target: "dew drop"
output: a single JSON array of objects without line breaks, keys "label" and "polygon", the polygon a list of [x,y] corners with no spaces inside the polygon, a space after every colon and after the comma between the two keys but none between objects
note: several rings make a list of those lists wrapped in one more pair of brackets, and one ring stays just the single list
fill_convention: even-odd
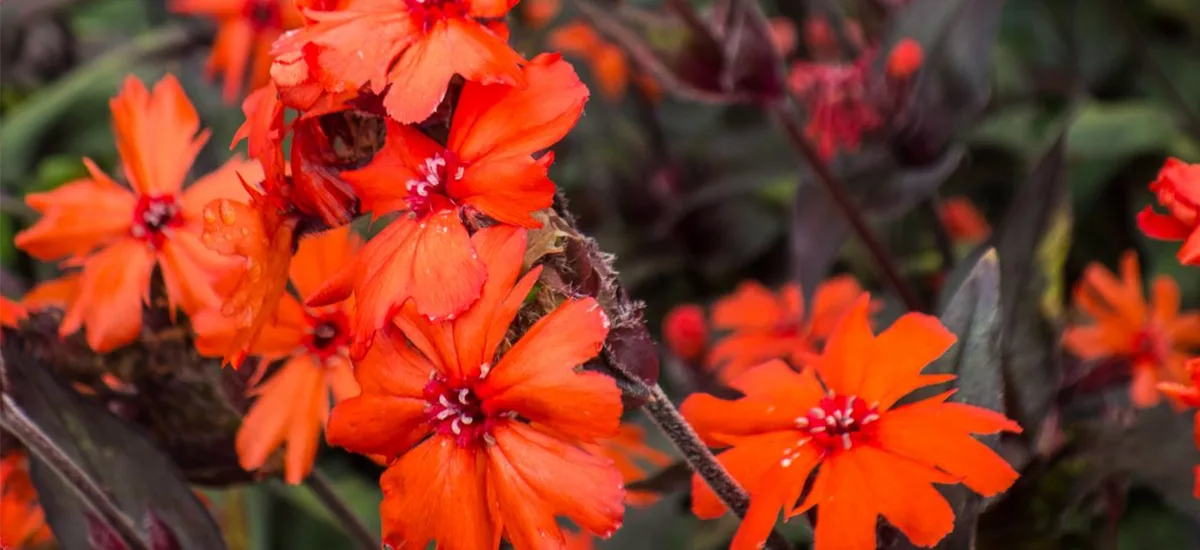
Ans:
[{"label": "dew drop", "polygon": [[237,220],[236,212],[229,202],[222,202],[220,206],[220,216],[223,222],[227,225],[233,225]]}]

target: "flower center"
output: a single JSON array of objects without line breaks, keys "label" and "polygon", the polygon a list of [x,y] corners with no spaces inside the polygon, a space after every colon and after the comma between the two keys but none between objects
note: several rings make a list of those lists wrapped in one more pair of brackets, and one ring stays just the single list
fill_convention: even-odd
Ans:
[{"label": "flower center", "polygon": [[1133,349],[1133,362],[1148,362],[1156,364],[1162,364],[1170,352],[1170,343],[1166,340],[1164,332],[1153,326],[1147,326],[1135,335]]},{"label": "flower center", "polygon": [[490,431],[495,419],[484,411],[481,400],[476,396],[470,384],[460,385],[452,385],[439,375],[435,375],[422,391],[426,401],[425,410],[427,418],[438,434],[452,437],[460,447],[473,447],[492,442]]},{"label": "flower center", "polygon": [[162,232],[169,227],[176,227],[182,225],[183,221],[180,215],[181,209],[173,195],[155,196],[142,195],[135,206],[133,223],[130,232],[135,238],[144,239],[157,249],[162,246],[164,238]]},{"label": "flower center", "polygon": [[453,207],[453,203],[446,193],[446,182],[461,180],[465,171],[465,167],[449,150],[427,158],[419,170],[421,178],[408,180],[405,185],[408,194],[406,200],[408,207],[419,219],[444,209]]},{"label": "flower center", "polygon": [[242,9],[243,18],[247,19],[256,33],[260,33],[280,30],[283,26],[281,9],[278,0],[246,0]]},{"label": "flower center", "polygon": [[467,14],[467,7],[462,0],[404,0],[414,23],[424,32],[428,32],[433,25],[439,21],[455,18],[465,18]]},{"label": "flower center", "polygon": [[795,423],[797,428],[808,433],[814,443],[823,446],[829,451],[840,449],[849,450],[856,442],[861,443],[861,439],[874,428],[873,424],[879,419],[878,404],[869,404],[857,397],[837,394],[831,394],[824,398],[804,416],[796,418]]},{"label": "flower center", "polygon": [[309,327],[307,334],[306,346],[309,352],[324,361],[336,355],[342,354],[349,345],[351,334],[348,329],[349,323],[348,317],[343,311],[335,310],[325,313],[309,316]]}]

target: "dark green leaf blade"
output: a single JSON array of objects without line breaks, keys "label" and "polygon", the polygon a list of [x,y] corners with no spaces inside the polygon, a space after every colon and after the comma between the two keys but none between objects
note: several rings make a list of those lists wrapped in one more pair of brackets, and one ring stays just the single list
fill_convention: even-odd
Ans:
[{"label": "dark green leaf blade", "polygon": [[[13,397],[37,425],[77,464],[110,494],[125,514],[136,521],[142,521],[151,514],[167,526],[184,550],[219,550],[227,547],[215,521],[185,482],[182,475],[167,456],[135,428],[66,388],[33,357],[14,346],[5,346],[4,351],[7,378]],[[58,476],[35,458],[31,463],[31,473],[49,524],[65,550],[89,550],[86,514],[91,511]]]}]

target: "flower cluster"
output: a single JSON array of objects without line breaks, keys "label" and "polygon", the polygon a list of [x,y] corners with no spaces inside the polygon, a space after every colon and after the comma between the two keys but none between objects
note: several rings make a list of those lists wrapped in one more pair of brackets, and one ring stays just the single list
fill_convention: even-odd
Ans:
[{"label": "flower cluster", "polygon": [[[45,306],[63,308],[62,336],[82,331],[90,348],[103,354],[139,341],[147,304],[185,319],[199,353],[238,366],[253,355],[247,391],[253,398],[235,440],[241,468],[272,476],[271,459],[281,456],[283,480],[295,485],[311,474],[322,439],[381,464],[383,542],[398,548],[496,549],[503,538],[517,548],[586,548],[622,527],[626,505],[648,504],[657,495],[625,488],[671,458],[645,444],[640,430],[623,422],[622,390],[597,361],[610,338],[612,305],[549,276],[543,231],[558,188],[549,176],[554,147],[575,127],[591,95],[572,66],[556,52],[525,56],[509,44],[506,16],[517,3],[480,0],[175,1],[173,10],[215,16],[221,25],[208,70],[223,72],[225,97],[236,97],[247,77],[255,88],[240,105],[246,117],[234,140],[249,152],[188,184],[192,164],[208,137],[178,81],[170,75],[150,88],[131,76],[110,104],[121,169],[112,176],[85,158],[88,176],[26,199],[42,218],[15,238],[19,248],[40,259],[59,262],[67,275],[33,289],[21,302],[0,301],[0,321],[10,327]],[[917,546],[934,546],[954,528],[955,512],[936,486],[960,484],[986,498],[1008,490],[1019,473],[977,436],[1022,432],[1004,414],[954,400],[953,375],[924,372],[957,341],[934,316],[906,313],[875,334],[877,303],[851,275],[838,275],[806,294],[794,282],[775,289],[748,280],[709,307],[682,305],[664,319],[664,338],[676,357],[710,374],[713,392],[687,396],[681,412],[751,499],[732,548],[760,548],[779,519],[805,514],[815,523],[815,549],[873,550],[880,516]],[[1180,312],[1180,289],[1168,278],[1155,279],[1146,300],[1136,256],[1123,256],[1119,278],[1097,264],[1087,268],[1074,301],[1089,319],[1067,328],[1063,345],[1084,361],[1128,364],[1133,403],[1150,407],[1167,394],[1178,405],[1200,406],[1200,313]],[[916,41],[899,41],[871,74],[878,48],[850,36],[859,53],[842,52],[827,23],[813,22],[803,32],[817,58],[795,63],[789,84],[810,111],[808,132],[825,158],[853,147],[897,111],[925,59]],[[1159,202],[1139,215],[1139,226],[1153,238],[1182,241],[1180,263],[1200,263],[1200,168],[1171,159],[1150,187]],[[621,50],[581,22],[551,33],[548,44],[591,63],[603,94],[616,99],[638,76]],[[32,539],[45,529],[23,485],[17,454],[3,462],[5,532]],[[992,230],[969,202],[954,199],[938,212],[955,243],[976,244]],[[708,520],[727,511],[712,489],[697,475],[692,484],[694,514]],[[528,17],[542,24],[558,11],[555,2],[533,4]],[[789,50],[795,31],[776,29],[779,50]],[[375,224],[368,239],[350,226],[360,217]]]}]

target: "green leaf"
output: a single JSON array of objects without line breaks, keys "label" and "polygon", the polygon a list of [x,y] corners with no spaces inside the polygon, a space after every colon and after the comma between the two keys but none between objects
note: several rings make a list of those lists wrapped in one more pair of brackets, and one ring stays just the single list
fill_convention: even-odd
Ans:
[{"label": "green leaf", "polygon": [[130,43],[106,53],[62,78],[25,101],[0,123],[0,150],[4,151],[4,162],[0,164],[0,183],[7,187],[27,177],[30,168],[36,160],[34,156],[46,132],[72,104],[98,87],[116,89],[119,79],[147,54],[184,44],[195,38],[184,27],[168,26],[138,37]]},{"label": "green leaf", "polygon": [[1157,104],[1135,100],[1120,102],[1099,103],[1093,102],[1084,105],[1071,127],[1068,136],[1070,156],[1088,159],[1126,159],[1141,154],[1158,154],[1170,148],[1180,135],[1172,112]]},{"label": "green leaf", "polygon": [[[1000,274],[996,251],[988,249],[975,263],[960,285],[952,292],[946,292],[941,318],[944,325],[958,337],[958,342],[924,372],[954,374],[958,376],[955,384],[958,390],[951,400],[1003,412],[1003,385],[1000,349],[1002,318],[1000,307]],[[974,547],[973,543],[982,506],[982,499],[963,485],[943,487],[943,492],[955,513],[955,529],[934,548],[945,550],[968,550]],[[900,537],[887,548],[895,550],[916,549],[907,539]],[[999,443],[999,436],[993,435],[979,438],[995,450]],[[926,396],[945,390],[939,387],[929,389],[918,395]]]}]

